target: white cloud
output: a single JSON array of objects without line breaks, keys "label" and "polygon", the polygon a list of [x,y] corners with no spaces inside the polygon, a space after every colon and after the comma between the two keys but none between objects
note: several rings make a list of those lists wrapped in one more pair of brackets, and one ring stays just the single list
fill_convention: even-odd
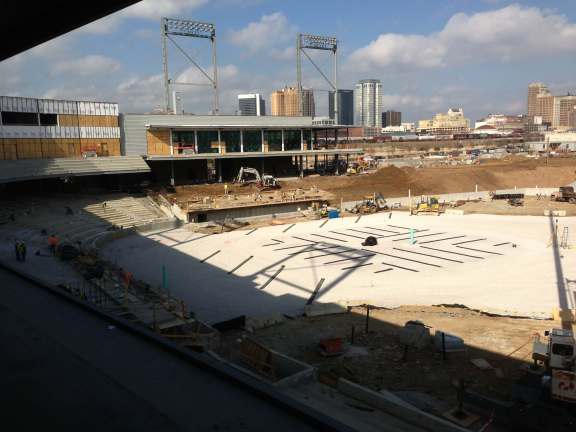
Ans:
[{"label": "white cloud", "polygon": [[82,28],[82,32],[100,34],[109,33],[117,29],[124,18],[135,18],[153,20],[157,20],[164,16],[171,17],[175,17],[191,11],[207,3],[207,0],[142,0],[141,2],[108,16],[87,25]]},{"label": "white cloud", "polygon": [[382,34],[368,45],[353,52],[350,57],[350,63],[361,70],[368,70],[396,66],[427,68],[443,67],[468,62],[511,62],[541,56],[576,52],[576,24],[569,22],[565,16],[535,7],[525,7],[515,4],[496,10],[471,14],[459,13],[452,16],[440,32],[427,35]]},{"label": "white cloud", "polygon": [[296,27],[290,24],[284,13],[277,12],[270,15],[263,15],[259,21],[250,23],[245,27],[239,30],[229,32],[229,38],[230,42],[236,45],[247,49],[249,53],[253,54],[258,52],[271,50],[275,51],[279,50],[280,53],[285,52],[285,48],[278,49],[279,46],[284,44],[288,41],[294,40],[296,32]]},{"label": "white cloud", "polygon": [[112,58],[99,55],[89,55],[75,59],[67,60],[55,64],[52,68],[51,75],[68,74],[79,76],[86,76],[95,75],[118,71],[121,66],[119,62]]}]

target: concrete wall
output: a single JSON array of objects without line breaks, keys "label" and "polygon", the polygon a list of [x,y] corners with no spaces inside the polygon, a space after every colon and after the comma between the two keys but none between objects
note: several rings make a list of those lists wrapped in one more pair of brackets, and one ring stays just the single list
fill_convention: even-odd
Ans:
[{"label": "concrete wall", "polygon": [[199,211],[191,212],[196,215],[199,213],[206,213],[207,217],[207,221],[222,221],[227,218],[239,219],[239,220],[256,218],[261,217],[269,217],[273,215],[284,215],[290,213],[297,213],[298,209],[303,210],[307,209],[311,205],[312,201],[308,202],[288,203],[273,205],[264,205],[256,207],[229,209],[224,209],[206,212]]},{"label": "concrete wall", "polygon": [[386,391],[379,393],[367,388],[344,379],[340,378],[337,385],[338,390],[345,395],[365,403],[375,408],[392,415],[406,422],[422,428],[424,430],[434,432],[463,432],[468,430],[439,417],[426,413],[407,403],[391,393]]},{"label": "concrete wall", "polygon": [[404,141],[389,141],[381,143],[360,142],[348,143],[339,143],[337,148],[361,148],[368,154],[377,154],[381,155],[418,153],[424,151],[430,151],[437,147],[443,150],[453,150],[459,148],[492,147],[501,147],[510,144],[518,144],[523,143],[523,138],[487,138],[485,139],[444,140],[426,140]]},{"label": "concrete wall", "polygon": [[[428,194],[423,196],[431,196],[438,197],[440,202],[448,202],[462,200],[473,200],[477,199],[490,200],[490,191],[480,191],[478,192],[468,192],[444,194]],[[548,196],[553,192],[557,192],[559,188],[517,188],[492,191],[499,194],[504,193],[523,193],[527,196],[535,196],[539,194],[546,196]],[[418,201],[422,195],[413,195],[409,198],[409,196],[385,198],[389,207],[397,203],[405,207],[409,207],[411,199],[413,203]],[[362,202],[363,201],[351,201],[343,203],[344,207],[349,209]]]}]

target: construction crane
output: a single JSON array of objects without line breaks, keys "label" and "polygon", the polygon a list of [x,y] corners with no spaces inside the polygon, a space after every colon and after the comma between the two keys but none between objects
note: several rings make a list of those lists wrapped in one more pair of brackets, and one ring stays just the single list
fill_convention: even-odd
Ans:
[{"label": "construction crane", "polygon": [[241,167],[235,180],[235,183],[242,184],[246,184],[255,183],[259,190],[279,189],[281,187],[278,179],[271,175],[265,174],[260,175],[259,171],[257,169],[249,167]]}]

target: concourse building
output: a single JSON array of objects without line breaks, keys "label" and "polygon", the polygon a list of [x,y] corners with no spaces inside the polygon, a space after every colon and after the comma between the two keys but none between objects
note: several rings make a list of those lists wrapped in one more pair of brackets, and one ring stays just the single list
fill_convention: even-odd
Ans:
[{"label": "concourse building", "polygon": [[336,170],[352,157],[362,154],[362,149],[337,149],[337,143],[348,141],[348,127],[333,125],[315,125],[312,117],[251,116],[216,116],[153,114],[126,114],[120,116],[123,151],[128,156],[142,156],[148,162],[157,181],[179,184],[207,181],[228,181],[234,178],[241,166],[257,168],[260,172],[280,176],[293,176],[316,170],[324,170],[329,166]]}]

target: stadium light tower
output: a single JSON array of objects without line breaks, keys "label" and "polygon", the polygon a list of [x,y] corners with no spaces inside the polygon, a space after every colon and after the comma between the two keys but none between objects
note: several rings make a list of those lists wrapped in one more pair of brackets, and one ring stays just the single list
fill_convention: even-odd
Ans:
[{"label": "stadium light tower", "polygon": [[[163,67],[165,94],[165,106],[167,111],[170,111],[170,85],[187,85],[210,86],[213,88],[213,114],[219,114],[218,80],[217,73],[216,48],[216,36],[214,24],[195,21],[169,18],[164,17],[161,21],[161,28],[163,59]],[[207,79],[210,83],[203,83],[181,82],[174,81],[169,77],[168,64],[167,39],[171,42],[189,62],[193,64]],[[212,76],[201,67],[175,40],[172,36],[210,39],[211,45]]]},{"label": "stadium light tower", "polygon": [[[297,81],[299,104],[299,114],[302,115],[303,111],[302,88],[302,53],[304,54],[320,74],[328,83],[334,92],[334,111],[335,119],[338,119],[338,111],[337,70],[337,48],[338,42],[335,37],[304,34],[298,34],[296,43],[297,63]],[[331,51],[333,56],[333,76],[331,80],[311,58],[305,49],[321,50],[326,51]]]}]

